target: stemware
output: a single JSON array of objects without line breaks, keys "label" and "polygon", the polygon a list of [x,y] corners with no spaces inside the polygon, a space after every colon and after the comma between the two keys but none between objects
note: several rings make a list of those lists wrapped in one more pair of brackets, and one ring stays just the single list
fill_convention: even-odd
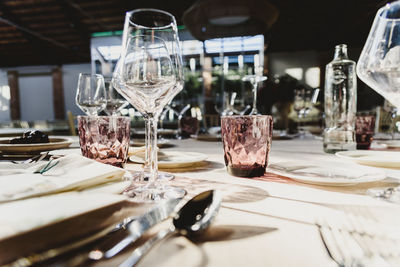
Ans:
[{"label": "stemware", "polygon": [[252,109],[249,115],[256,115],[260,114],[257,109],[257,93],[258,85],[259,83],[264,81],[267,80],[267,77],[261,75],[256,74],[252,75],[247,75],[242,78],[243,81],[247,81],[251,83],[252,87],[253,99]]},{"label": "stemware", "polygon": [[305,93],[305,89],[304,88],[300,89],[295,89],[294,92],[294,99],[293,108],[294,110],[297,114],[299,121],[302,116],[303,116],[305,107],[306,107]]},{"label": "stemware", "polygon": [[98,74],[88,74],[80,73],[79,75],[76,96],[76,103],[79,108],[85,113],[89,116],[97,116],[99,112],[105,109],[106,105],[105,90],[105,84],[103,76]]},{"label": "stemware", "polygon": [[106,97],[105,95],[106,102],[106,106],[104,110],[105,113],[110,116],[117,116],[118,112],[130,104],[126,101],[126,99],[121,96],[115,89],[112,84],[111,79],[109,79],[105,81],[105,89]]},{"label": "stemware", "polygon": [[378,10],[368,37],[357,64],[357,73],[360,79],[373,89],[380,94],[398,109],[400,108],[400,40],[399,36],[400,32],[400,0],[386,5]]},{"label": "stemware", "polygon": [[252,107],[249,105],[244,106],[241,110],[236,109],[235,107],[235,103],[237,99],[237,92],[225,92],[224,94],[223,101],[223,105],[221,109],[220,109],[216,106],[215,105],[215,110],[222,116],[241,115],[243,115]]},{"label": "stemware", "polygon": [[305,119],[316,104],[320,90],[319,88],[311,89],[299,88],[301,89],[295,89],[294,91],[294,95],[293,110],[296,112],[297,116],[299,133],[301,134],[305,134],[301,126],[301,122],[305,120]]},{"label": "stemware", "polygon": [[183,74],[181,53],[175,18],[167,12],[154,9],[139,9],[127,13],[123,34],[122,53],[113,75],[113,84],[117,91],[129,101],[144,117],[146,128],[146,157],[144,170],[149,170],[149,182],[144,186],[134,188],[128,193],[139,201],[151,201],[166,198],[180,197],[186,193],[183,189],[169,186],[161,186],[157,181],[158,174],[157,159],[157,125],[158,119],[165,105],[171,101],[183,88]]}]

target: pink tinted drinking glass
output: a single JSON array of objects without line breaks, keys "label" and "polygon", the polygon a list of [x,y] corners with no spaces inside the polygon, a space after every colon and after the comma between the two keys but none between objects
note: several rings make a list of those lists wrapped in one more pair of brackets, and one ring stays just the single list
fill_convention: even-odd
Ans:
[{"label": "pink tinted drinking glass", "polygon": [[119,167],[123,167],[127,160],[128,154],[130,134],[130,118],[126,117],[108,116],[78,116],[78,127],[80,146],[82,155],[88,158],[104,163]]},{"label": "pink tinted drinking glass", "polygon": [[228,171],[231,175],[243,177],[257,177],[263,175],[268,164],[268,156],[270,151],[273,125],[272,116],[266,115],[248,115],[246,116],[223,116],[221,119],[221,130],[223,142],[225,163]]},{"label": "pink tinted drinking glass", "polygon": [[373,138],[375,125],[375,117],[372,115],[361,115],[356,117],[356,135],[357,149],[369,149]]}]

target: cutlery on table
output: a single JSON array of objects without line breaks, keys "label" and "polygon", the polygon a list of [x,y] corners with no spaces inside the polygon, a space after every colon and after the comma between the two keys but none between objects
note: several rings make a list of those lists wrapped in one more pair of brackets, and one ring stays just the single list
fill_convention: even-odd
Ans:
[{"label": "cutlery on table", "polygon": [[201,233],[208,228],[216,216],[220,207],[221,201],[220,195],[214,190],[210,190],[202,193],[189,200],[183,207],[178,210],[173,218],[173,225],[169,228],[161,231],[142,245],[134,250],[130,257],[123,262],[119,267],[128,267],[133,266],[158,242],[176,233],[185,236],[192,236]]},{"label": "cutlery on table", "polygon": [[[98,260],[111,255],[115,255],[121,251],[131,243],[135,242],[144,232],[153,226],[169,217],[181,199],[171,199],[165,201],[159,202],[154,208],[142,215],[130,217],[126,218],[116,225],[112,225],[90,236],[57,248],[53,248],[43,252],[38,253],[34,253],[28,256],[19,259],[9,264],[12,266],[29,266],[52,259],[101,239],[104,238],[104,242],[97,245],[97,249],[91,251],[89,254],[79,255],[79,259],[74,259],[78,262],[84,262],[87,260]],[[113,247],[103,252],[104,248],[103,245],[108,248],[109,246],[107,241],[121,231],[129,231],[130,235]]]},{"label": "cutlery on table", "polygon": [[47,152],[36,155],[35,155],[32,157],[26,160],[21,162],[22,161],[17,161],[13,160],[10,162],[17,164],[26,164],[30,163],[39,162],[46,158],[48,156],[49,152],[48,150]]},{"label": "cutlery on table", "polygon": [[102,245],[101,244],[95,249],[90,252],[88,257],[92,260],[99,260],[105,258],[110,258],[116,255],[123,250],[129,245],[133,243],[140,238],[143,234],[145,232],[153,226],[169,217],[181,199],[173,199],[162,202],[154,208],[148,212],[125,225],[123,227],[129,231],[129,235],[115,245],[111,248],[104,251],[101,249]]}]

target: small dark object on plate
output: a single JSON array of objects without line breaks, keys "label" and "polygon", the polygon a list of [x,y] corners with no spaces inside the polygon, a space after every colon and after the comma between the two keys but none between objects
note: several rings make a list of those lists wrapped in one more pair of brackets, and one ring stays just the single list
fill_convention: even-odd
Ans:
[{"label": "small dark object on plate", "polygon": [[45,143],[49,143],[49,139],[47,135],[40,131],[36,130],[34,131],[28,131],[24,133],[22,137],[14,138],[10,140],[10,144],[28,144]]}]

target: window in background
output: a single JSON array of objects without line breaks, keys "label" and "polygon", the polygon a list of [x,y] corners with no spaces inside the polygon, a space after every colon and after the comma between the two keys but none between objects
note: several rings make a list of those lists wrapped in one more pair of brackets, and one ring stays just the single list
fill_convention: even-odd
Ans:
[{"label": "window in background", "polygon": [[10,89],[8,85],[3,85],[5,86],[0,86],[0,111],[8,111],[9,109],[10,93]]},{"label": "window in background", "polygon": [[320,68],[318,67],[310,67],[312,68],[308,68],[305,73],[305,80],[306,84],[307,84],[313,88],[316,88],[320,86]]},{"label": "window in background", "polygon": [[303,69],[301,68],[289,68],[285,70],[285,74],[286,73],[296,79],[300,81],[303,79]]}]

